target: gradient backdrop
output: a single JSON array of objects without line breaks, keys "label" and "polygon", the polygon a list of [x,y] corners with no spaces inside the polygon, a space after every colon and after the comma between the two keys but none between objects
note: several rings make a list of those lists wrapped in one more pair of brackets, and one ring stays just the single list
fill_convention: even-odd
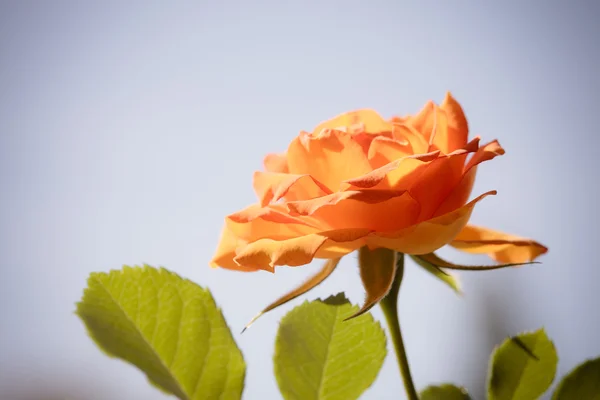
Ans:
[{"label": "gradient backdrop", "polygon": [[[73,312],[90,272],[143,263],[165,266],[202,285],[209,286],[235,334],[248,365],[244,399],[280,399],[272,371],[272,347],[279,318],[301,300],[267,315],[241,337],[238,332],[259,309],[315,271],[318,265],[269,273],[242,274],[208,268],[225,215],[254,202],[250,179],[267,152],[283,151],[294,135],[344,111],[368,106],[387,116],[417,112],[429,98],[441,102],[447,89],[464,105],[472,130],[486,141],[498,138],[508,154],[482,166],[474,192],[497,189],[500,195],[485,200],[476,209],[472,222],[537,239],[551,248],[541,264],[514,270],[462,274],[466,294],[462,299],[414,265],[408,267],[401,296],[401,318],[417,387],[448,380],[466,386],[477,399],[483,397],[488,357],[493,347],[508,335],[544,325],[559,349],[561,376],[586,358],[600,355],[598,236],[598,99],[600,66],[598,4],[583,1],[475,2],[380,2],[254,1],[250,2],[72,1],[0,1],[0,347],[0,399],[165,399],[139,371],[98,351]],[[355,303],[364,299],[353,254],[309,299],[345,291]],[[374,386],[365,393],[364,399],[398,399],[404,396],[395,360],[391,352]],[[488,260],[445,251],[455,262],[480,263]]]}]

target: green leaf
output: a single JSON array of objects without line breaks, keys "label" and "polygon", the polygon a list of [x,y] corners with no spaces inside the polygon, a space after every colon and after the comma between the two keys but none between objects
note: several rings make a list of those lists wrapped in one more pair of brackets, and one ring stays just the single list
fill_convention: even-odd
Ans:
[{"label": "green leaf", "polygon": [[574,399],[589,400],[600,400],[600,358],[596,358],[585,362],[580,365],[571,372],[562,380],[552,398],[554,400],[570,400]]},{"label": "green leaf", "polygon": [[319,271],[300,286],[281,297],[266,307],[259,313],[251,319],[249,323],[243,328],[242,333],[252,325],[260,316],[302,295],[306,293],[324,281],[336,268],[339,263],[340,257],[335,259],[329,259]]},{"label": "green leaf", "polygon": [[540,264],[537,262],[515,263],[500,264],[492,265],[468,265],[470,266],[455,264],[442,259],[433,253],[429,253],[418,256],[422,259],[427,262],[440,268],[469,271],[479,271],[492,270],[510,267],[515,267],[528,265],[533,264]]},{"label": "green leaf", "polygon": [[471,399],[466,390],[463,388],[458,387],[451,384],[443,384],[438,386],[430,386],[423,390],[419,396],[420,400],[469,400]]},{"label": "green leaf", "polygon": [[362,307],[355,313],[347,318],[347,320],[357,317],[367,312],[389,293],[397,271],[396,261],[397,255],[395,251],[383,248],[378,248],[370,251],[366,246],[359,249],[359,266],[361,279],[366,292],[366,298]]},{"label": "green leaf", "polygon": [[523,333],[506,340],[496,349],[492,355],[488,380],[488,395],[490,400],[525,400],[536,399],[544,393],[550,386],[555,376],[558,359],[554,345],[547,336],[543,328],[531,333]]},{"label": "green leaf", "polygon": [[444,271],[439,267],[437,265],[433,264],[419,256],[411,256],[412,259],[420,266],[428,272],[435,276],[454,290],[457,294],[462,295],[461,285],[458,277]]},{"label": "green leaf", "polygon": [[118,357],[140,368],[155,386],[181,399],[190,400],[213,398],[228,399],[240,399],[244,383],[245,365],[242,355],[235,342],[221,312],[217,307],[209,291],[165,269],[156,269],[149,266],[139,267],[125,267],[121,270],[91,274],[81,302],[77,304],[76,312],[83,321],[96,344],[111,357]]},{"label": "green leaf", "polygon": [[351,305],[342,293],[324,300],[306,302],[290,311],[282,320],[276,337],[274,363],[275,374],[281,392],[285,400],[348,400],[357,399],[374,381],[383,363],[386,353],[386,338],[381,325],[375,321],[369,312],[349,321],[343,321],[347,316],[357,311],[358,307]]}]

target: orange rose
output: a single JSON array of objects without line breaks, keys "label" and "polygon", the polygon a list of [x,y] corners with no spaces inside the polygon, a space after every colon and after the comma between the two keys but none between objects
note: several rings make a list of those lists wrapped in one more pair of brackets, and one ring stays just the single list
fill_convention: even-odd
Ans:
[{"label": "orange rose", "polygon": [[297,266],[307,264],[315,258],[336,259],[364,246],[389,249],[415,255],[430,253],[447,244],[469,253],[486,253],[499,262],[519,263],[533,260],[548,250],[534,241],[468,225],[474,206],[485,197],[497,193],[492,191],[480,195],[469,202],[478,164],[504,154],[504,150],[496,140],[480,147],[479,136],[468,142],[468,126],[462,108],[448,93],[440,107],[431,101],[416,115],[385,120],[373,110],[361,110],[344,114],[321,124],[311,133],[302,132],[291,143],[284,155],[270,154],[265,159],[265,172],[254,173],[254,186],[259,202],[227,217],[218,249],[210,265],[239,271],[272,270],[279,265]]}]

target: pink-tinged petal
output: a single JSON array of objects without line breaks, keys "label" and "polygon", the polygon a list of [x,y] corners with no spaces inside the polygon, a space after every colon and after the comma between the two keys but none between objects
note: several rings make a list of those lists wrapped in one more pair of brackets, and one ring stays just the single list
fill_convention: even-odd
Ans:
[{"label": "pink-tinged petal", "polygon": [[288,200],[305,199],[309,199],[326,195],[332,193],[327,187],[309,175],[297,175],[281,173],[263,172],[255,172],[253,185],[260,202],[261,206],[265,206],[272,202],[276,202],[284,197]]},{"label": "pink-tinged petal", "polygon": [[337,191],[343,181],[368,173],[372,169],[361,145],[353,139],[352,135],[341,131],[326,130],[317,136],[303,132],[291,142],[287,154],[289,172],[293,174],[310,175],[323,184],[333,192]]},{"label": "pink-tinged petal", "polygon": [[273,272],[275,266],[287,265],[292,266],[301,266],[309,263],[315,258],[334,258],[330,256],[335,253],[335,257],[340,257],[353,251],[364,245],[364,237],[369,234],[369,230],[354,229],[350,230],[339,230],[308,235],[279,241],[266,238],[251,243],[239,250],[234,261],[241,266]]},{"label": "pink-tinged petal", "polygon": [[248,243],[238,238],[230,231],[225,226],[221,233],[221,234],[215,254],[209,264],[213,268],[217,268],[219,267],[232,270],[247,272],[254,272],[258,269],[245,266],[241,266],[233,260],[236,256],[236,248],[247,244]]},{"label": "pink-tinged petal", "polygon": [[395,232],[385,233],[374,233],[367,238],[367,245],[371,248],[383,247],[409,254],[413,254],[417,255],[430,253],[451,242],[461,230],[465,227],[468,222],[475,205],[484,198],[489,195],[495,195],[496,191],[491,191],[481,195],[464,206],[447,214],[438,217]]},{"label": "pink-tinged petal", "polygon": [[267,172],[285,173],[289,172],[288,168],[287,159],[285,154],[276,154],[272,153],[267,155],[264,159],[263,163],[264,167]]},{"label": "pink-tinged petal", "polygon": [[471,225],[466,225],[450,244],[452,246],[464,252],[475,254],[486,254],[493,259],[501,263],[523,263],[532,261],[548,251],[547,247],[533,240],[516,236],[485,228]]},{"label": "pink-tinged petal", "polygon": [[464,169],[464,174],[460,181],[440,204],[434,214],[434,216],[442,215],[451,211],[461,206],[466,203],[471,193],[475,180],[477,169],[477,165],[482,162],[490,160],[499,155],[504,154],[504,150],[497,141],[492,141],[477,150]]}]

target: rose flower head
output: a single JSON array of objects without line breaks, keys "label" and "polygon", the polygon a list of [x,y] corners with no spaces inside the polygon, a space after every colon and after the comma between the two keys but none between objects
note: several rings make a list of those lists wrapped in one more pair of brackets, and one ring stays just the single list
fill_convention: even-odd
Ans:
[{"label": "rose flower head", "polygon": [[411,255],[426,255],[447,244],[468,253],[484,253],[501,263],[521,263],[531,261],[548,250],[538,242],[467,224],[477,203],[497,192],[491,191],[470,198],[478,165],[504,154],[504,150],[496,140],[482,145],[478,136],[469,140],[467,120],[459,103],[448,93],[440,106],[430,101],[418,114],[386,120],[373,110],[364,109],[340,115],[319,125],[311,132],[302,132],[294,138],[284,154],[268,154],[264,161],[265,170],[254,173],[253,186],[258,198],[257,203],[226,217],[219,245],[210,266],[242,271],[274,270],[275,266],[302,266],[317,258],[334,260],[363,247],[374,249],[383,248]]}]

